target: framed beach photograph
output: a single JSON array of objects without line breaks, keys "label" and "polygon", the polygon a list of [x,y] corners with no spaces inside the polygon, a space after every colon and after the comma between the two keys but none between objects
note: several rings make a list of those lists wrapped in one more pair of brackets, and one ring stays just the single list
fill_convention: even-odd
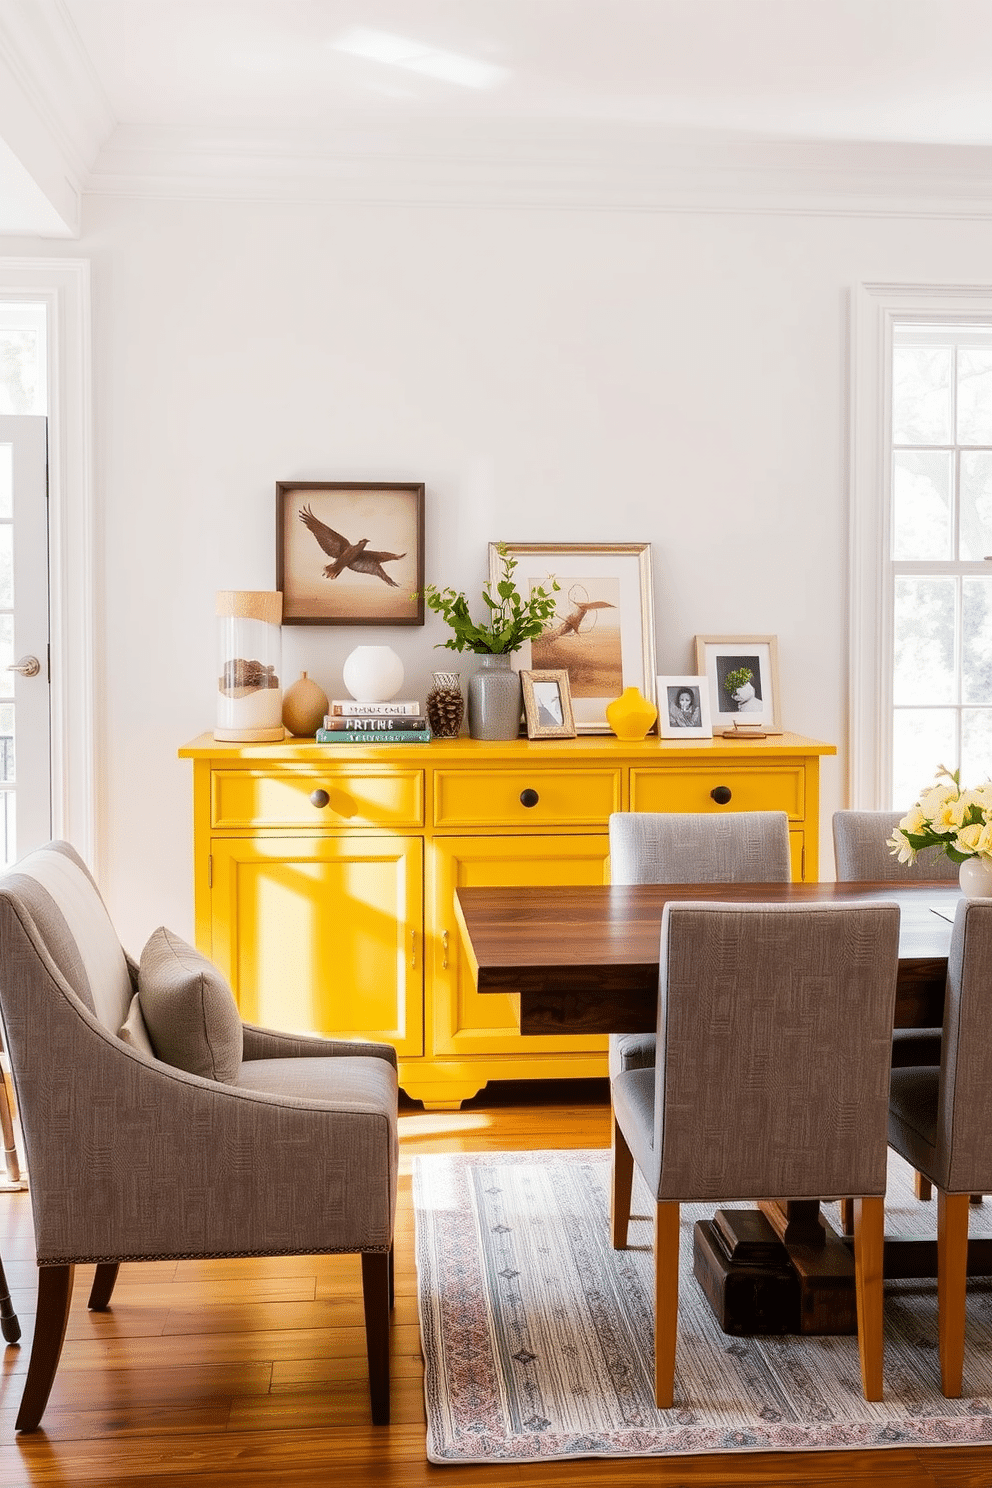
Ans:
[{"label": "framed beach photograph", "polygon": [[521,670],[520,675],[528,739],[575,737],[576,733],[571,703],[568,672],[564,670]]},{"label": "framed beach photograph", "polygon": [[424,625],[424,483],[278,482],[276,488],[276,588],[283,593],[283,625]]},{"label": "framed beach photograph", "polygon": [[[648,700],[655,700],[655,648],[650,544],[540,544],[508,542],[502,546],[518,565],[514,575],[520,593],[527,596],[536,586],[550,587],[550,578],[558,580],[556,613],[540,637],[523,645],[514,655],[514,665],[518,670],[566,671],[576,733],[610,733],[604,709],[629,686],[637,686]],[[501,575],[498,542],[489,545],[491,581],[495,584]]]},{"label": "framed beach photograph", "polygon": [[659,732],[662,738],[712,738],[709,685],[704,675],[692,676],[658,676],[657,681],[657,704],[659,712]]},{"label": "framed beach photograph", "polygon": [[726,636],[696,635],[695,640],[697,671],[707,678],[713,725],[742,732],[780,733],[777,640],[776,636]]}]

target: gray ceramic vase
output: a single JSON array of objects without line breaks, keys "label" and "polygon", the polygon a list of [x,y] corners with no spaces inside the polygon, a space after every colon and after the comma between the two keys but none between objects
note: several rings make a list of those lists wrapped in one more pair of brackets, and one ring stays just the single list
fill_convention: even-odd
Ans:
[{"label": "gray ceramic vase", "polygon": [[513,670],[509,654],[483,654],[478,657],[479,668],[469,679],[468,699],[469,731],[473,740],[502,741],[516,739],[520,731],[522,708],[522,696],[519,675]]}]

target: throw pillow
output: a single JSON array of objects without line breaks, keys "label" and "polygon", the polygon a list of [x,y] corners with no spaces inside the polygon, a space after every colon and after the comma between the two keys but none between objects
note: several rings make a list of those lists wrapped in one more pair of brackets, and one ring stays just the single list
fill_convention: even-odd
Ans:
[{"label": "throw pillow", "polygon": [[243,1053],[243,1027],[231,988],[210,961],[168,929],[160,927],[149,939],[142,952],[139,965],[138,994],[140,1008],[157,1058],[191,1073],[225,1083],[234,1083],[240,1070]]}]

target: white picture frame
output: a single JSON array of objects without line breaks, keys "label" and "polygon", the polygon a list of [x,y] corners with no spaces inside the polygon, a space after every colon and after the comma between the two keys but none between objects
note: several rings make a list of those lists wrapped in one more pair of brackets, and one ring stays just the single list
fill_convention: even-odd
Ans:
[{"label": "white picture frame", "polygon": [[706,675],[686,676],[659,676],[657,678],[657,698],[659,731],[661,738],[676,739],[699,739],[712,738],[712,729],[709,687]]},{"label": "white picture frame", "polygon": [[777,637],[773,635],[748,635],[730,636],[696,635],[695,642],[697,671],[708,679],[713,729],[738,731],[745,736],[749,733],[780,734]]}]

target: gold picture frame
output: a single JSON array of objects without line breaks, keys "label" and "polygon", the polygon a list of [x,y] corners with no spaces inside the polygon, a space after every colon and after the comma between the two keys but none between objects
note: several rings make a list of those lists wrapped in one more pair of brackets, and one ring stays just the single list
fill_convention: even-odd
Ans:
[{"label": "gold picture frame", "polygon": [[543,670],[525,669],[520,671],[520,675],[528,739],[577,737],[570,694],[568,673],[566,669]]},{"label": "gold picture frame", "polygon": [[611,732],[604,709],[629,686],[637,686],[648,700],[654,702],[656,672],[651,549],[650,543],[491,543],[489,548],[491,582],[495,585],[502,576],[500,548],[516,561],[515,582],[525,599],[537,584],[550,588],[550,578],[558,580],[557,613],[540,638],[525,642],[513,656],[515,670],[568,670],[571,704],[577,734]]}]

